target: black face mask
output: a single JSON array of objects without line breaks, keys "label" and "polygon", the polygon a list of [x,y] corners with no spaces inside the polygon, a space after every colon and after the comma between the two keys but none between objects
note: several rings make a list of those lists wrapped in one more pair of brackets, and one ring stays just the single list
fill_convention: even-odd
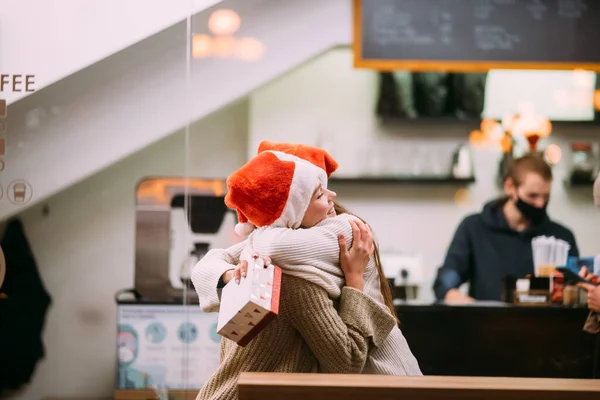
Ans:
[{"label": "black face mask", "polygon": [[542,207],[540,208],[532,205],[524,201],[517,197],[516,206],[518,210],[522,213],[524,217],[531,221],[533,224],[537,224],[541,222],[545,219],[547,215],[546,211],[547,203]]}]

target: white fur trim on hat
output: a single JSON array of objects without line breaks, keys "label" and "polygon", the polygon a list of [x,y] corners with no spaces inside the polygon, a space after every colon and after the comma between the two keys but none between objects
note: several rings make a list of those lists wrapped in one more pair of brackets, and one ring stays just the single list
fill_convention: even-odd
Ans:
[{"label": "white fur trim on hat", "polygon": [[271,226],[276,226],[292,228],[299,228],[308,207],[312,199],[312,196],[319,182],[325,187],[327,187],[327,176],[324,170],[305,160],[289,154],[277,151],[271,151],[281,160],[295,162],[295,167],[294,174],[290,188],[288,198],[284,208],[280,216]]},{"label": "white fur trim on hat", "polygon": [[256,226],[249,222],[246,222],[242,223],[237,223],[234,228],[236,234],[242,237],[246,237],[250,235],[256,228]]}]

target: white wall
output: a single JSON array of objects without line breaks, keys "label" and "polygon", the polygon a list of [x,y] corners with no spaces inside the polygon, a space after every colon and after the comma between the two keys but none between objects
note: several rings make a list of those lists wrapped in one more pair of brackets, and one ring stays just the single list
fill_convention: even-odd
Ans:
[{"label": "white wall", "polygon": [[[157,143],[55,196],[47,201],[50,211],[47,217],[42,216],[41,205],[27,211],[22,218],[45,284],[53,300],[47,319],[44,337],[47,355],[37,369],[32,385],[14,399],[25,400],[37,400],[44,396],[54,395],[109,396],[114,391],[116,330],[116,308],[113,296],[118,290],[132,286],[134,269],[135,197],[135,185],[141,178],[149,176],[184,176],[185,135],[180,132]],[[247,144],[247,102],[240,102],[211,115],[193,126],[190,138],[190,152],[189,175],[197,177],[225,177],[244,163]]]},{"label": "white wall", "polygon": [[[66,0],[41,1],[37,0],[0,0],[0,64],[3,73],[18,74],[32,74],[36,76],[34,88],[38,90],[102,59],[219,2],[219,0]],[[1,95],[10,104],[30,93],[23,92],[6,92]]]},{"label": "white wall", "polygon": [[[253,153],[261,140],[300,142],[328,147],[340,164],[337,176],[357,174],[378,156],[371,145],[374,139],[386,140],[387,148],[401,153],[405,147],[417,152],[428,144],[437,149],[444,142],[464,142],[473,126],[456,124],[432,126],[422,124],[408,124],[384,131],[377,124],[374,113],[378,77],[374,72],[353,69],[351,50],[342,48],[333,50],[254,92],[251,97],[249,155]],[[499,149],[482,149],[475,152],[477,182],[469,190],[471,201],[469,205],[457,206],[454,201],[456,188],[382,185],[332,186],[337,192],[339,200],[371,223],[380,242],[382,251],[395,250],[423,253],[424,258],[425,300],[432,299],[433,295],[429,289],[437,268],[443,259],[449,241],[462,216],[479,209],[485,201],[494,197],[496,192],[495,179]],[[550,215],[573,229],[583,255],[600,254],[600,243],[597,238],[600,210],[593,208],[591,187],[583,189],[565,189],[563,182],[565,163],[555,166],[556,175],[549,210]],[[600,141],[600,129],[596,128],[586,131],[571,129],[561,132],[559,127],[550,140],[561,146],[568,161],[567,141],[591,135],[595,141]],[[398,158],[411,156],[405,152],[399,154]]]},{"label": "white wall", "polygon": [[[516,111],[524,112],[523,106],[534,106],[534,112],[556,121],[590,121],[594,119],[594,93],[596,82],[596,73],[587,71],[564,71],[514,70],[494,70],[489,72],[487,78],[485,98],[485,108],[482,114],[487,118],[499,119]],[[506,90],[507,86],[511,90]]]}]

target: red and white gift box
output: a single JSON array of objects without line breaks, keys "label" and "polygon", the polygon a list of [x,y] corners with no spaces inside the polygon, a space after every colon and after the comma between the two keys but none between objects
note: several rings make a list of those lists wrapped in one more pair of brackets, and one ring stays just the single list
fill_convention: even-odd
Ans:
[{"label": "red and white gift box", "polygon": [[218,333],[242,346],[246,345],[278,315],[281,283],[281,269],[275,265],[264,266],[262,259],[252,260],[248,262],[247,276],[241,280],[238,285],[233,279],[222,290],[217,329]]}]

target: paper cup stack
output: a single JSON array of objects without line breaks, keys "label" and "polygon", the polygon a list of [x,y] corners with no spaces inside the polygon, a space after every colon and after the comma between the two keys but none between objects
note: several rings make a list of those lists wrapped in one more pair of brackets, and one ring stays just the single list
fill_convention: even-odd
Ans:
[{"label": "paper cup stack", "polygon": [[534,266],[534,272],[536,277],[551,277],[554,271],[556,266],[566,266],[570,247],[569,242],[553,237],[539,236],[532,239],[532,246]]}]

